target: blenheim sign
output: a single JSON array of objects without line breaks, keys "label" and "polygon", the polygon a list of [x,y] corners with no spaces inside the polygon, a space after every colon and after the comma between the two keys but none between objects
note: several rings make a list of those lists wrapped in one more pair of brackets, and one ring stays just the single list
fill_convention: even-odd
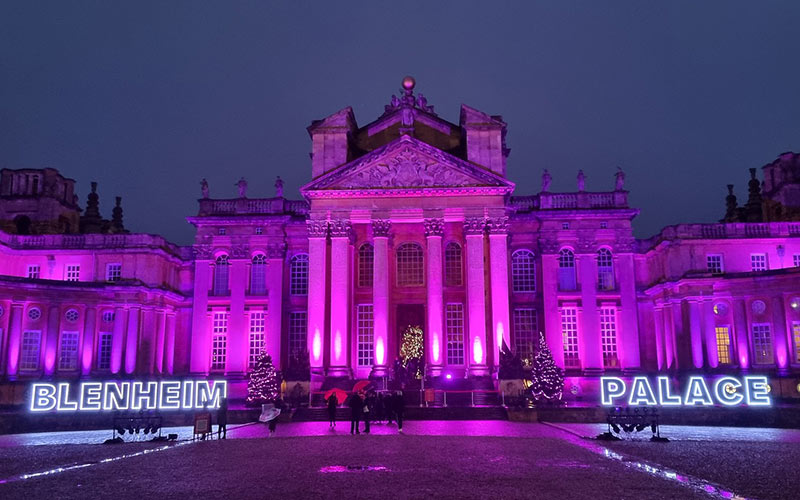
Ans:
[{"label": "blenheim sign", "polygon": [[51,383],[34,383],[31,387],[30,408],[31,412],[48,412],[154,410],[179,410],[214,409],[219,407],[221,398],[227,397],[227,383],[223,380],[163,380],[159,381],[89,381],[72,384],[67,382]]},{"label": "blenheim sign", "polygon": [[627,405],[632,406],[712,406],[717,405],[732,407],[744,405],[751,406],[771,406],[770,389],[766,376],[746,376],[742,377],[724,376],[709,382],[702,376],[693,376],[688,378],[682,391],[675,391],[668,376],[660,376],[652,378],[637,376],[630,381],[630,385],[624,380],[618,377],[601,377],[601,400],[603,406]]}]

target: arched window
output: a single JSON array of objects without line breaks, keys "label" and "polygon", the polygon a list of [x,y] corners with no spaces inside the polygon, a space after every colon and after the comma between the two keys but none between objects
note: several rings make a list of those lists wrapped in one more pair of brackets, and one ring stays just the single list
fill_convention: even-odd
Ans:
[{"label": "arched window", "polygon": [[462,247],[457,243],[451,242],[446,245],[445,252],[445,282],[446,286],[460,286],[463,284],[462,271]]},{"label": "arched window", "polygon": [[214,274],[213,293],[215,295],[221,296],[228,295],[229,291],[229,261],[227,255],[220,255],[215,262]]},{"label": "arched window", "polygon": [[374,248],[371,244],[365,243],[359,247],[358,254],[358,287],[372,287],[373,285]]},{"label": "arched window", "polygon": [[534,254],[529,250],[524,249],[513,252],[512,257],[512,288],[513,292],[535,292],[535,265]]},{"label": "arched window", "polygon": [[250,294],[255,295],[265,295],[267,291],[266,284],[266,266],[267,264],[265,254],[257,254],[252,259],[250,287]]},{"label": "arched window", "polygon": [[424,284],[423,274],[424,274],[423,252],[420,245],[415,243],[406,243],[399,246],[396,253],[397,282],[398,286],[420,286]]},{"label": "arched window", "polygon": [[290,293],[293,295],[308,295],[309,262],[307,254],[298,254],[293,256],[290,262]]},{"label": "arched window", "polygon": [[577,289],[575,262],[574,253],[568,249],[562,249],[559,253],[559,290],[571,291]]},{"label": "arched window", "polygon": [[607,248],[602,248],[597,252],[598,286],[598,290],[613,290],[615,286],[614,280],[613,259],[612,253]]}]

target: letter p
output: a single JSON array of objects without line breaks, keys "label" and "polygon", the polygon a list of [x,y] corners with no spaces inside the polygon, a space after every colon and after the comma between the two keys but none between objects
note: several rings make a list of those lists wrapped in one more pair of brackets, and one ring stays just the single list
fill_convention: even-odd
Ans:
[{"label": "letter p", "polygon": [[623,396],[626,391],[626,385],[624,381],[617,377],[601,377],[601,398],[603,406],[611,406],[614,404],[614,400]]}]

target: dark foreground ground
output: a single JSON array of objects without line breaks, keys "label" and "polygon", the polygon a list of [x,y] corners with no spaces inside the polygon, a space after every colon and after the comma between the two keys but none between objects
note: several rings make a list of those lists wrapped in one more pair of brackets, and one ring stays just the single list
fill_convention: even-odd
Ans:
[{"label": "dark foreground ground", "polygon": [[[796,472],[800,457],[797,442],[753,441],[678,441],[670,443],[627,442],[601,446],[557,429],[538,424],[455,422],[426,434],[424,421],[407,426],[408,433],[399,435],[390,428],[380,427],[377,435],[324,435],[327,429],[280,427],[278,437],[266,438],[260,425],[232,430],[228,440],[173,445],[168,449],[137,455],[142,450],[160,450],[155,444],[92,445],[74,444],[0,447],[0,482],[0,498],[83,498],[145,499],[150,498],[368,498],[393,499],[416,498],[610,498],[729,498],[733,495],[760,498],[798,498],[800,479]],[[76,464],[90,464],[85,467],[24,480],[18,475]],[[136,455],[106,462],[102,459]]]}]

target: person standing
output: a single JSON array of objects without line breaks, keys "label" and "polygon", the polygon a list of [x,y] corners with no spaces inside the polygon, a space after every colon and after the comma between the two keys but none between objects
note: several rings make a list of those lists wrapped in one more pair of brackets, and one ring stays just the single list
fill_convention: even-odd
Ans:
[{"label": "person standing", "polygon": [[328,399],[328,404],[327,409],[328,407],[329,420],[330,428],[335,428],[336,424],[336,412],[338,404],[338,399],[335,391]]},{"label": "person standing", "polygon": [[357,393],[353,393],[350,397],[348,406],[350,407],[351,411],[351,434],[360,434],[359,427],[359,421],[361,416],[363,404],[361,397]]},{"label": "person standing", "polygon": [[368,434],[370,431],[370,421],[372,412],[370,407],[372,404],[371,395],[369,395],[363,398],[363,412],[364,428],[365,428],[364,432]]},{"label": "person standing", "polygon": [[226,439],[227,433],[227,422],[228,402],[227,397],[221,397],[219,407],[217,411],[218,431],[217,439]]},{"label": "person standing", "polygon": [[404,399],[402,391],[397,391],[394,397],[394,402],[393,407],[396,417],[398,425],[398,431],[402,433],[403,420],[403,416],[405,405]]}]

